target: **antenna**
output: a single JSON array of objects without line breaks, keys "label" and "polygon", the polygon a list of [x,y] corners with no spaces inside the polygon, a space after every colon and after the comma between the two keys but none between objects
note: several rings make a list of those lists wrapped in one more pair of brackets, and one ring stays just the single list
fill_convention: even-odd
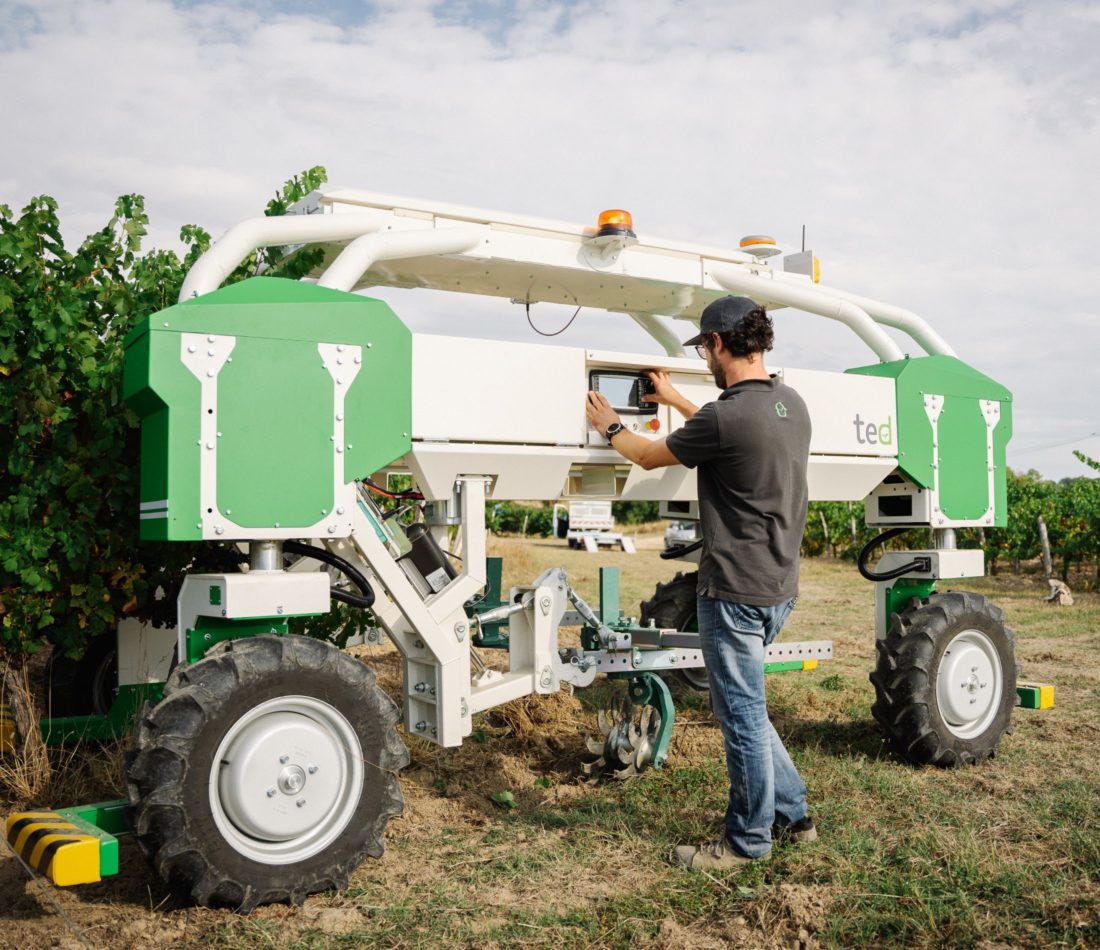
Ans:
[{"label": "antenna", "polygon": [[806,236],[806,226],[807,225],[803,224],[802,229],[802,244],[801,248],[802,252],[805,252]]}]

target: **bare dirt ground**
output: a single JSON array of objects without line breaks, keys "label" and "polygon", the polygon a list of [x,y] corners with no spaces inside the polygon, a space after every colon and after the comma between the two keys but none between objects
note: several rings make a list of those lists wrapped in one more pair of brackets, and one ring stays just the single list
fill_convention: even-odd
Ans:
[{"label": "bare dirt ground", "polygon": [[[123,838],[121,874],[95,885],[63,890],[30,878],[10,854],[0,855],[0,945],[25,949],[95,947],[397,947],[622,946],[693,950],[727,947],[808,947],[823,944],[983,946],[975,935],[997,899],[1012,901],[1010,884],[999,899],[982,881],[1027,859],[1049,861],[1062,884],[1043,898],[1065,941],[1023,918],[994,926],[984,947],[1080,945],[1100,933],[1100,890],[1089,857],[1097,842],[1096,710],[1100,701],[1100,679],[1093,663],[1100,598],[1082,593],[1075,608],[1038,608],[1041,581],[1023,576],[981,580],[979,589],[1007,608],[1025,674],[1059,684],[1059,706],[1049,713],[1021,713],[1002,756],[977,768],[948,773],[911,769],[884,755],[868,714],[874,648],[869,588],[848,564],[807,562],[800,605],[783,639],[833,639],[838,658],[815,672],[773,677],[768,684],[773,716],[807,779],[826,844],[777,852],[770,867],[745,877],[697,879],[666,865],[669,844],[705,835],[723,806],[721,743],[704,700],[686,690],[667,769],[631,783],[592,784],[580,773],[585,733],[594,732],[592,701],[580,693],[522,700],[485,715],[462,748],[444,750],[410,737],[411,764],[401,775],[406,813],[389,824],[386,855],[359,868],[347,893],[314,895],[300,907],[270,906],[246,916],[191,906],[173,895],[148,869],[135,843]],[[564,564],[583,595],[594,598],[598,568],[613,563],[624,569],[623,607],[629,611],[672,571],[656,557],[654,536],[635,557],[567,551],[563,542],[494,541],[494,553],[506,554],[506,583],[526,582],[549,564]],[[87,748],[74,753],[36,805],[61,805],[122,795],[115,769],[122,749]],[[1084,844],[1064,843],[1030,804],[1061,780],[1084,782],[1084,796],[1066,804],[1083,824]],[[397,653],[386,648],[356,648],[394,696],[401,681]],[[940,807],[967,819],[929,839],[929,817]],[[973,916],[974,928],[952,932],[951,919]],[[510,790],[515,807],[500,807],[492,795]],[[27,804],[8,796],[3,813]],[[973,874],[951,866],[973,862]]]}]

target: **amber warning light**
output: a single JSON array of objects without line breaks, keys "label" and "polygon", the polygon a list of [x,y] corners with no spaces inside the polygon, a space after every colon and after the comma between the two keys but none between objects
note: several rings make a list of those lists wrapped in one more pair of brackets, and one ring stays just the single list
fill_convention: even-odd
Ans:
[{"label": "amber warning light", "polygon": [[610,209],[599,213],[596,237],[619,236],[624,236],[632,238],[636,237],[633,228],[632,216],[628,211],[617,209]]}]

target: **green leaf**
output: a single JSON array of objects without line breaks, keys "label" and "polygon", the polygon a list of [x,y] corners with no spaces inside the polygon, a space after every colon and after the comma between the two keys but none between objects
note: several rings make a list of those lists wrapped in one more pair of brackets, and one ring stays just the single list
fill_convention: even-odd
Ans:
[{"label": "green leaf", "polygon": [[517,807],[517,803],[514,795],[510,790],[501,790],[493,793],[490,797],[491,801],[498,806],[505,809],[512,809]]}]

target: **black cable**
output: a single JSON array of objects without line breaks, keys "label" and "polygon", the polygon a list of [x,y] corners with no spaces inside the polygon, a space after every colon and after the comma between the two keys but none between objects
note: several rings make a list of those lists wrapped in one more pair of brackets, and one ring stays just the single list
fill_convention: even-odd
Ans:
[{"label": "black cable", "polygon": [[370,609],[373,604],[373,598],[370,600],[335,587],[330,587],[330,596],[336,600],[361,609]]},{"label": "black cable", "polygon": [[355,595],[333,589],[332,594],[337,600],[367,609],[371,607],[375,600],[375,592],[365,576],[347,560],[325,549],[295,541],[285,541],[283,545],[284,552],[297,554],[315,559],[338,569],[359,588],[362,594],[361,603],[354,603],[346,598],[353,597],[360,601]]},{"label": "black cable", "polygon": [[660,558],[666,560],[678,558],[682,557],[699,549],[703,544],[703,539],[699,539],[687,545],[667,548],[659,553]]},{"label": "black cable", "polygon": [[416,507],[415,505],[404,505],[391,509],[383,514],[382,519],[384,521],[397,517]]},{"label": "black cable", "polygon": [[860,552],[857,561],[857,566],[861,575],[866,579],[874,582],[892,580],[914,571],[928,571],[930,567],[930,559],[925,556],[918,557],[908,563],[884,572],[874,572],[866,567],[866,561],[873,549],[899,535],[911,530],[910,525],[890,529],[874,538],[866,544]]},{"label": "black cable", "polygon": [[572,316],[560,330],[551,333],[539,330],[534,324],[530,315],[530,301],[528,298],[525,303],[527,321],[532,330],[538,334],[545,337],[554,337],[563,333],[569,328],[576,318],[582,308],[580,304]]}]

